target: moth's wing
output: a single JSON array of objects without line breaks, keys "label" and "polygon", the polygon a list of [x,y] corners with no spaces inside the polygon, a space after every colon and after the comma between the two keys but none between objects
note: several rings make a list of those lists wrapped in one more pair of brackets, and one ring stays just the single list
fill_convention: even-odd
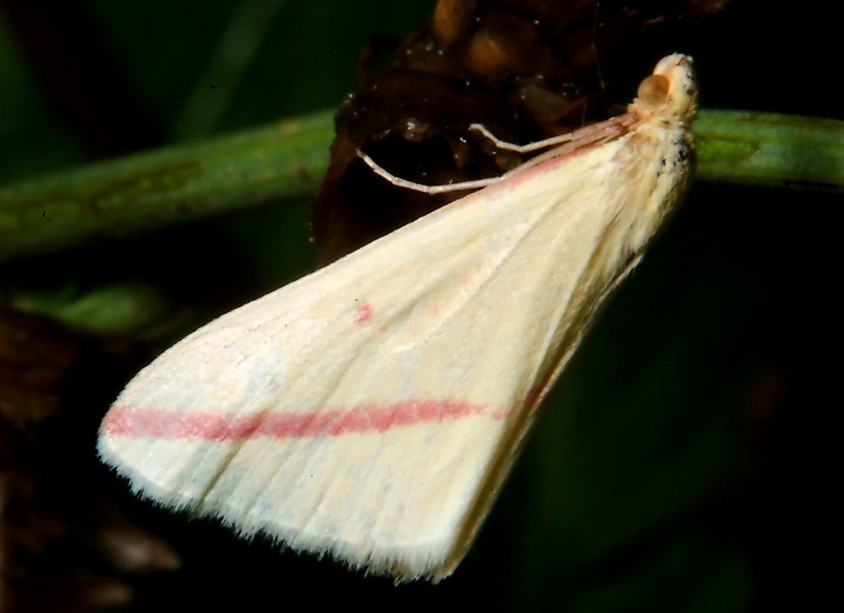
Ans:
[{"label": "moth's wing", "polygon": [[102,457],[131,479],[133,487],[163,503],[216,515],[245,535],[262,531],[298,550],[329,553],[351,565],[406,578],[448,575],[463,555],[532,419],[532,410],[558,368],[576,346],[593,305],[607,287],[604,271],[595,279],[595,259],[607,231],[630,196],[622,188],[628,172],[614,156],[624,146],[622,140],[539,165],[503,183],[468,196],[385,237],[319,271],[217,319],[173,346],[131,381],[103,422],[98,445]]}]

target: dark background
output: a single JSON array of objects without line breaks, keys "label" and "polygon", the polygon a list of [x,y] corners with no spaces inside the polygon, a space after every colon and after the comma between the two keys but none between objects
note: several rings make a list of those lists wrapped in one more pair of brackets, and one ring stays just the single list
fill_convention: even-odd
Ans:
[{"label": "dark background", "polygon": [[[280,610],[296,606],[427,608],[469,606],[494,610],[638,611],[739,611],[820,605],[831,594],[838,546],[831,541],[831,415],[841,402],[837,392],[841,309],[835,286],[840,267],[841,195],[698,182],[674,223],[611,304],[557,387],[529,444],[470,554],[453,577],[434,587],[422,584],[394,587],[387,579],[362,578],[330,562],[278,552],[269,543],[242,543],[214,524],[158,511],[132,497],[119,480],[108,485],[135,520],[173,543],[183,560],[181,571],[124,575],[103,567],[135,590],[134,612],[218,606]],[[434,2],[285,2],[266,14],[267,27],[244,71],[223,83],[204,75],[209,58],[240,4],[231,2],[89,2],[0,2],[0,182],[5,183],[107,157],[253,126],[337,105],[353,87],[357,55],[371,35],[404,35],[430,12]],[[799,114],[842,119],[840,24],[823,2],[782,3],[735,0],[725,11],[698,24],[649,35],[629,53],[607,58],[604,69],[630,91],[662,55],[676,51],[694,55],[703,106]],[[175,296],[202,296],[209,317],[303,273],[317,260],[308,240],[304,201],[164,232],[151,238],[0,268],[35,285],[65,280],[87,287],[127,277],[158,281]],[[192,129],[187,105],[194,90],[212,98],[230,90],[231,97],[212,125]],[[79,444],[93,453],[93,429]]]}]

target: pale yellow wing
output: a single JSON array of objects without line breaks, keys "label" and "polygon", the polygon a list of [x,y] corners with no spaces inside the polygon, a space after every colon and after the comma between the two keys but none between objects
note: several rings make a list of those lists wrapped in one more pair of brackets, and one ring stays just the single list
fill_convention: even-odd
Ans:
[{"label": "pale yellow wing", "polygon": [[[354,566],[405,578],[446,576],[462,558],[534,417],[536,404],[576,347],[601,300],[640,257],[646,243],[683,194],[689,180],[690,139],[686,116],[671,109],[671,91],[657,103],[630,105],[636,120],[626,134],[598,146],[582,147],[513,174],[500,183],[459,200],[294,283],[218,318],[169,349],[131,381],[103,421],[99,443],[101,457],[131,479],[132,487],[162,503],[217,516],[245,535],[263,532],[298,550],[329,554]],[[690,61],[673,55],[656,67],[674,85],[692,83]]]}]

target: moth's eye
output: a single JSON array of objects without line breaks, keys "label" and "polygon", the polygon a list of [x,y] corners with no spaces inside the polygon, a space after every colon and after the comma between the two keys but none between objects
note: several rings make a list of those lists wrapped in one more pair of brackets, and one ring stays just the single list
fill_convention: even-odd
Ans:
[{"label": "moth's eye", "polygon": [[637,98],[641,101],[650,105],[657,105],[664,104],[667,100],[670,87],[670,80],[664,75],[653,74],[644,79],[640,84],[637,93]]}]

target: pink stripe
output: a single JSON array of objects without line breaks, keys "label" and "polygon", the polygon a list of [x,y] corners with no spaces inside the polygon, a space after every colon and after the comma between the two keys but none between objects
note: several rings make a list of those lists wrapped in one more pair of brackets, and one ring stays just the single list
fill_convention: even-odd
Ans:
[{"label": "pink stripe", "polygon": [[118,405],[109,411],[102,423],[102,431],[109,435],[129,437],[151,437],[171,439],[240,440],[262,437],[275,438],[300,438],[338,436],[351,433],[384,432],[393,428],[411,426],[417,424],[459,419],[475,415],[484,415],[492,419],[503,419],[505,415],[490,410],[485,406],[456,401],[423,399],[406,401],[384,405],[360,405],[346,411],[332,410],[304,413],[272,413],[241,416],[202,412],[190,412]]},{"label": "pink stripe", "polygon": [[368,303],[363,303],[365,304],[358,305],[356,309],[354,321],[356,323],[363,323],[368,321],[372,318],[373,310],[372,306]]}]

